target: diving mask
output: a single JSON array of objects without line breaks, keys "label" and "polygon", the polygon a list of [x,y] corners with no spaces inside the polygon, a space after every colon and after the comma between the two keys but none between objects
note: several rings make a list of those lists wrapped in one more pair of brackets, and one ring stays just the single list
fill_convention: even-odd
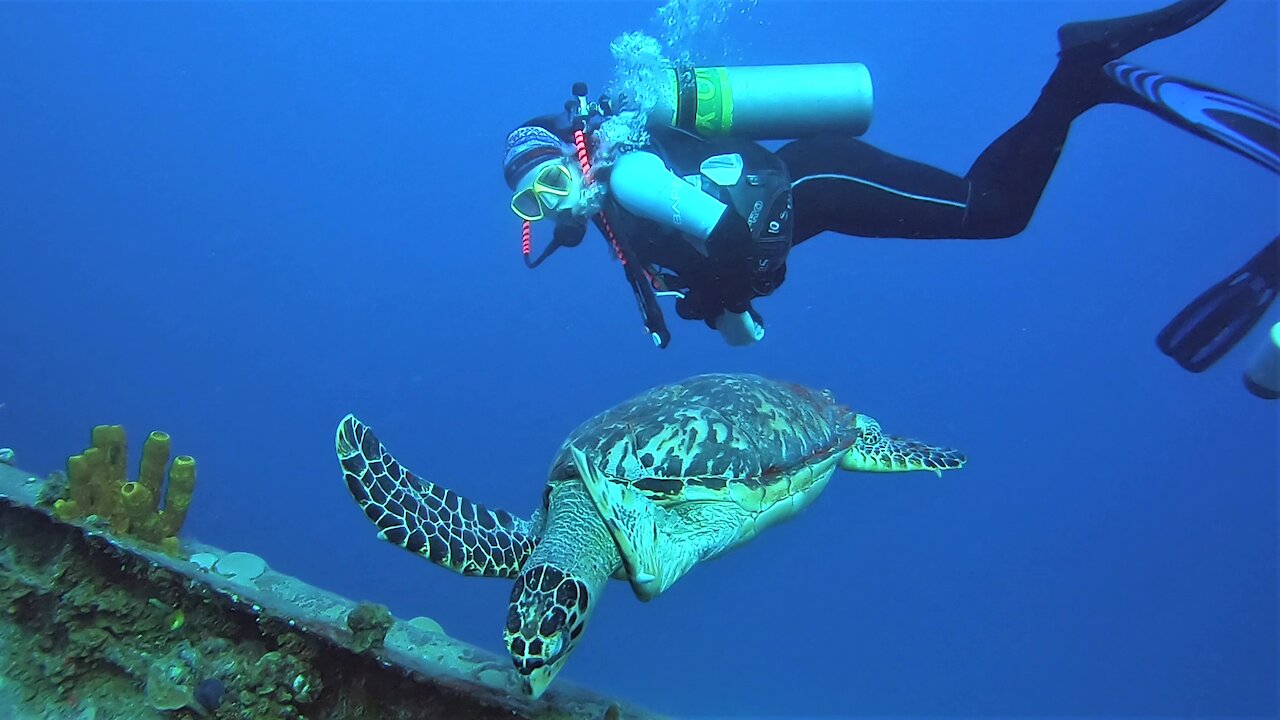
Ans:
[{"label": "diving mask", "polygon": [[531,185],[514,193],[511,202],[511,208],[516,215],[527,221],[536,221],[546,217],[549,212],[561,209],[565,202],[576,190],[577,181],[572,171],[563,161],[556,160],[544,164],[534,171]]}]

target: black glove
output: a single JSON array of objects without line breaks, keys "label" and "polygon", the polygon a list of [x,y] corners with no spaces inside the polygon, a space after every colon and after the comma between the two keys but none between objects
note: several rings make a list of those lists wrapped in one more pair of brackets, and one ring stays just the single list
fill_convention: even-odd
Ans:
[{"label": "black glove", "polygon": [[683,297],[677,299],[675,305],[676,312],[682,318],[688,320],[702,320],[710,327],[714,328],[714,321],[724,310],[723,301],[717,296],[699,288],[690,288]]},{"label": "black glove", "polygon": [[676,302],[678,316],[690,320],[701,320],[714,329],[714,322],[725,311],[746,312],[754,296],[755,243],[746,221],[731,209],[726,209],[706,240],[708,258],[701,268],[682,275],[690,287],[685,296]]}]

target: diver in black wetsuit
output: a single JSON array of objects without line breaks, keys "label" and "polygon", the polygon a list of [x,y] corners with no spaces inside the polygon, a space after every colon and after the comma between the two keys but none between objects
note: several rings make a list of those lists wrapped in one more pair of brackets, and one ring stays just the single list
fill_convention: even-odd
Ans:
[{"label": "diver in black wetsuit", "polygon": [[[509,135],[503,173],[514,194],[511,208],[527,222],[553,217],[556,235],[542,257],[558,247],[579,244],[590,216],[615,246],[656,343],[663,347],[670,340],[652,291],[676,291],[678,314],[687,319],[702,319],[733,345],[746,345],[763,339],[763,321],[750,302],[772,292],[784,281],[788,249],[826,230],[861,237],[993,239],[1016,235],[1028,225],[1076,117],[1099,103],[1133,104],[1265,164],[1277,158],[1275,114],[1248,101],[1175,78],[1156,76],[1191,93],[1172,106],[1146,82],[1134,82],[1132,71],[1147,72],[1117,60],[1141,46],[1189,28],[1216,10],[1225,0],[1184,0],[1151,12],[1123,18],[1068,24],[1059,29],[1059,62],[1029,113],[988,147],[963,177],[881,151],[853,137],[825,133],[793,140],[771,155],[750,141],[701,138],[669,128],[653,128],[653,142],[641,152],[626,154],[594,177],[597,194],[586,193],[582,173],[571,149],[575,128],[591,133],[591,119],[569,113],[532,119]],[[738,154],[742,165],[699,172],[707,163]],[[1277,272],[1262,273],[1263,285],[1275,288]],[[1204,111],[1188,116],[1187,107]],[[1242,148],[1263,149],[1251,155]]]}]

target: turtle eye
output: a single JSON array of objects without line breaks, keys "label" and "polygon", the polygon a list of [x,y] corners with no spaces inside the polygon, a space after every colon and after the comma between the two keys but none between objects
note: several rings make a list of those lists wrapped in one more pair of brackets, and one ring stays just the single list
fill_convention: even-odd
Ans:
[{"label": "turtle eye", "polygon": [[559,633],[547,637],[543,640],[542,657],[553,658],[559,655],[563,647],[563,636]]},{"label": "turtle eye", "polygon": [[571,461],[566,461],[555,466],[549,474],[549,480],[567,480],[580,478],[581,476],[575,464]]}]

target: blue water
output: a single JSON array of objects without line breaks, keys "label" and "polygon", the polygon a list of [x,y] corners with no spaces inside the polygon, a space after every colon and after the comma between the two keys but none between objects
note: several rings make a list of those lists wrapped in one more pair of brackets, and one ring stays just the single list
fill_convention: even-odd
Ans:
[{"label": "blue water", "polygon": [[[349,410],[371,424],[405,464],[476,499],[522,513],[533,508],[557,443],[581,420],[649,386],[705,371],[749,371],[824,387],[895,432],[965,449],[972,460],[957,474],[839,475],[806,515],[699,569],[647,606],[614,582],[562,678],[678,715],[1274,715],[1277,710],[1277,406],[1247,395],[1239,379],[1256,335],[1204,375],[1188,375],[1156,350],[1153,336],[1183,304],[1248,258],[1280,228],[1280,186],[1266,170],[1129,107],[1098,107],[1079,120],[1030,228],[1015,239],[986,242],[916,242],[821,236],[794,252],[785,288],[757,305],[769,322],[763,345],[731,349],[703,326],[674,319],[672,347],[654,350],[639,324],[629,291],[597,236],[532,273],[525,268],[499,165],[506,131],[528,117],[559,108],[576,79],[602,90],[612,75],[609,41],[624,32],[655,29],[655,3],[259,4],[0,4],[0,263],[5,283],[0,335],[0,444],[15,447],[21,467],[47,473],[85,446],[91,425],[123,422],[136,442],[156,428],[199,461],[199,488],[186,532],[212,544],[260,553],[277,569],[354,597],[387,603],[398,616],[431,615],[454,636],[499,653],[510,582],[457,577],[379,540],[345,490],[333,450],[334,425]],[[958,173],[1029,108],[1054,64],[1058,24],[1149,9],[1154,2],[760,3],[692,41],[705,60],[742,64],[860,61],[869,64],[878,89],[869,142]],[[1135,52],[1132,60],[1277,105],[1277,4],[1259,0],[1233,0],[1198,28]]]}]

